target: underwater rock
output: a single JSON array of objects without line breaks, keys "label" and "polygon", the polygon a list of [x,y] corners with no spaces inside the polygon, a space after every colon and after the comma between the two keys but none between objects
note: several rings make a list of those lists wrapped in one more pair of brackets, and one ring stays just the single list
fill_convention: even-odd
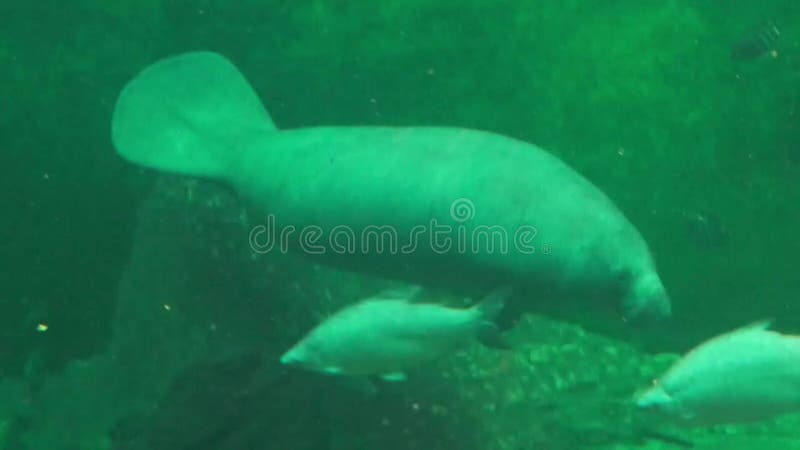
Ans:
[{"label": "underwater rock", "polygon": [[300,450],[347,450],[355,448],[442,450],[453,448],[472,449],[470,445],[457,439],[461,437],[454,433],[446,435],[448,428],[441,418],[428,410],[421,410],[406,400],[402,393],[385,392],[377,398],[365,397],[329,382],[330,379],[306,373],[287,374],[270,361],[251,353],[223,361],[196,364],[188,367],[172,384],[154,412],[135,427],[122,423],[119,428],[139,428],[138,433],[123,438],[123,433],[119,433],[113,447],[122,450],[240,450],[269,448]]},{"label": "underwater rock", "polygon": [[[220,361],[197,363],[187,367],[171,384],[156,410],[146,419],[138,418],[138,432],[131,432],[133,427],[125,421],[118,423],[115,447],[136,450],[199,449],[236,448],[225,444],[253,426],[254,419],[263,420],[263,417],[254,417],[253,412],[268,390],[273,389],[273,394],[286,391],[286,383],[281,384],[280,374],[272,374],[272,378],[261,372],[265,362],[261,355],[255,352]],[[288,434],[291,444],[280,439],[287,427],[274,418],[269,423],[276,428],[270,434],[270,443],[278,448],[310,449],[315,447],[302,444],[304,433]],[[300,408],[291,409],[283,408],[288,413],[280,418],[289,423],[303,419],[299,417],[292,417],[289,411],[302,412]],[[273,404],[279,404],[277,398],[272,398]],[[127,433],[119,432],[127,428]],[[312,427],[313,421],[306,425]]]}]

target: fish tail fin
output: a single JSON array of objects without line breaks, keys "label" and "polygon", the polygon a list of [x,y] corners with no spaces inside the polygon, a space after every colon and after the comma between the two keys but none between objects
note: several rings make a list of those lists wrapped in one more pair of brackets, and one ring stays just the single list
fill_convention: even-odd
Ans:
[{"label": "fish tail fin", "polygon": [[487,347],[499,349],[509,349],[510,345],[503,335],[501,331],[493,321],[504,308],[506,300],[510,297],[513,289],[509,286],[503,286],[492,291],[480,302],[472,308],[478,315],[478,319],[477,336],[479,341]]},{"label": "fish tail fin", "polygon": [[511,286],[503,286],[492,291],[477,304],[473,308],[483,320],[492,321],[498,316],[505,306],[506,301],[510,296],[512,292]]},{"label": "fish tail fin", "polygon": [[231,62],[219,54],[208,52],[190,52],[159,60],[143,70],[123,88],[116,102],[112,120],[112,141],[118,153],[127,160],[148,167],[188,175],[222,179],[226,178],[236,157],[236,151],[260,135],[278,131],[248,81]]}]

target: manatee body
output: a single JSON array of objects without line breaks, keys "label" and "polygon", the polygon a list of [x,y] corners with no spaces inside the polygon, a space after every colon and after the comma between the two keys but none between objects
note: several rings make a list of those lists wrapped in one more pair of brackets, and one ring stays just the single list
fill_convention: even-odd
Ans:
[{"label": "manatee body", "polygon": [[468,309],[455,309],[432,303],[410,303],[408,299],[379,296],[365,300],[344,308],[324,321],[281,357],[281,363],[331,375],[358,376],[378,375],[390,380],[403,380],[407,369],[441,358],[478,338],[497,343],[497,329],[492,320],[501,309],[510,292],[510,288],[502,288],[494,291],[481,302]]},{"label": "manatee body", "polygon": [[800,338],[781,334],[767,329],[768,323],[758,323],[716,337],[698,346],[677,362],[645,392],[637,399],[637,407],[655,413],[671,421],[690,426],[699,426],[738,423],[766,419],[782,414],[800,411]]},{"label": "manatee body", "polygon": [[112,139],[118,153],[128,160],[152,168],[227,182],[248,204],[259,224],[250,235],[256,250],[277,251],[287,247],[334,266],[410,282],[462,288],[470,283],[485,289],[508,283],[541,299],[577,300],[587,297],[606,299],[629,318],[639,316],[664,317],[670,315],[670,303],[644,239],[612,202],[595,186],[555,157],[533,145],[509,137],[470,129],[422,127],[323,127],[277,130],[252,88],[234,65],[217,53],[193,52],[164,59],[146,68],[124,87],[117,101],[112,122]]}]

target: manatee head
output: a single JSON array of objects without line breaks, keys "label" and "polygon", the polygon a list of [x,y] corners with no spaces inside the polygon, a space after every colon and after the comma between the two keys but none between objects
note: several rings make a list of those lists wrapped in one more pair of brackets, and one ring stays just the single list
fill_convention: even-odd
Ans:
[{"label": "manatee head", "polygon": [[623,301],[623,307],[625,316],[630,319],[659,320],[665,319],[671,317],[671,303],[668,295],[657,273],[653,269],[642,273],[633,279],[629,290]]}]

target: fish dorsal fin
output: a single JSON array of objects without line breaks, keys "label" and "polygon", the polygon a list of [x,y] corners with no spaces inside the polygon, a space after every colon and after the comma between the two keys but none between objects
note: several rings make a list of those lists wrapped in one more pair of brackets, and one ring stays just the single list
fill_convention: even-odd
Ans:
[{"label": "fish dorsal fin", "polygon": [[766,319],[753,322],[717,336],[709,341],[717,341],[746,336],[754,334],[769,333],[768,330],[772,324],[772,319]]},{"label": "fish dorsal fin", "polygon": [[417,298],[423,290],[421,286],[413,284],[406,284],[404,285],[394,286],[383,290],[377,293],[374,297],[376,298],[398,300],[408,301]]},{"label": "fish dorsal fin", "polygon": [[769,318],[770,319],[764,319],[750,323],[740,328],[738,331],[761,331],[769,329],[772,325],[773,319]]},{"label": "fish dorsal fin", "polygon": [[765,332],[772,324],[772,319],[766,319],[749,323],[738,328],[720,334],[710,339],[696,348],[702,347],[709,342],[717,342],[735,337],[739,337],[753,333]]}]

